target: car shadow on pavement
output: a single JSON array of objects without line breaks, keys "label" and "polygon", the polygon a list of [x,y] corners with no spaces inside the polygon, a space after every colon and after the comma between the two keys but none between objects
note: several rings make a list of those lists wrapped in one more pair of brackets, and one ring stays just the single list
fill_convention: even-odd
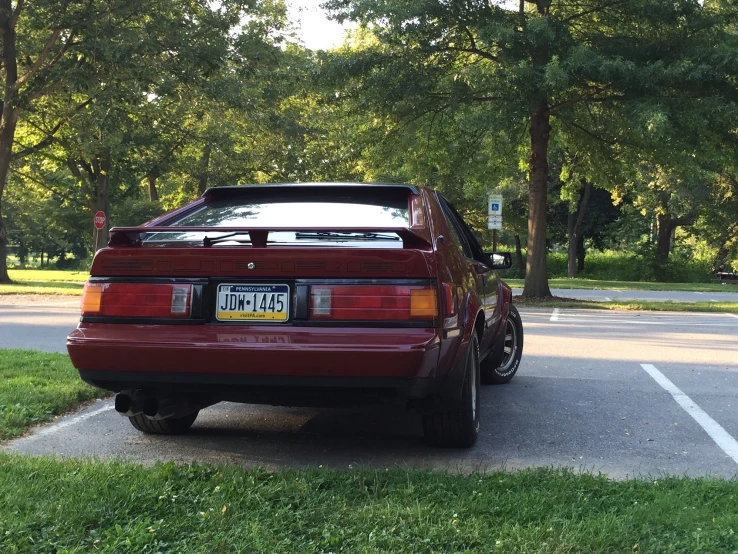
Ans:
[{"label": "car shadow on pavement", "polygon": [[280,466],[305,467],[325,466],[337,468],[351,466],[390,467],[415,465],[447,467],[449,462],[459,458],[459,451],[431,448],[423,440],[419,414],[400,407],[379,406],[343,409],[284,408],[227,404],[214,407],[213,413],[203,412],[188,434],[176,439],[181,446],[220,452],[221,456],[239,459],[243,462]]}]

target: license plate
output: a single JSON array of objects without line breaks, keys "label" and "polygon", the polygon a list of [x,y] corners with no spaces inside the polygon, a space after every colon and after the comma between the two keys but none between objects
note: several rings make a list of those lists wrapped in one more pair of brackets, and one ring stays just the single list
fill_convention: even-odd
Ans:
[{"label": "license plate", "polygon": [[218,288],[216,315],[217,319],[223,321],[268,321],[283,322],[289,319],[289,286],[282,284],[265,284],[253,285],[231,284],[220,284]]}]

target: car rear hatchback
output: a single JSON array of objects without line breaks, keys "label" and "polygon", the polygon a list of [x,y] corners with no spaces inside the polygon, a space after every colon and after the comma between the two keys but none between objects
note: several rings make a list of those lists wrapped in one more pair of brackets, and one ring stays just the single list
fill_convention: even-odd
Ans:
[{"label": "car rear hatchback", "polygon": [[178,433],[190,427],[199,410],[222,400],[296,406],[347,406],[361,402],[406,404],[423,410],[443,396],[450,379],[461,380],[457,366],[469,363],[461,345],[471,340],[460,331],[459,287],[439,280],[429,213],[429,191],[405,185],[300,184],[292,185],[254,185],[211,189],[195,202],[140,227],[112,229],[109,245],[96,254],[84,292],[80,325],[68,338],[68,352],[84,381],[118,393],[115,407],[143,432]]}]

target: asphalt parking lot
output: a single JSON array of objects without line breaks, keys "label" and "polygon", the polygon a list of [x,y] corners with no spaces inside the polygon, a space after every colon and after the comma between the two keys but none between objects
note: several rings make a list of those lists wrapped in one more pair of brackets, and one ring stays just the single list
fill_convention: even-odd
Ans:
[{"label": "asphalt parking lot", "polygon": [[[482,430],[477,446],[467,451],[431,449],[423,444],[418,416],[401,409],[317,410],[222,404],[204,410],[189,435],[177,437],[151,437],[140,434],[112,410],[110,400],[97,402],[79,413],[66,416],[2,447],[24,453],[123,459],[151,463],[158,460],[228,462],[265,466],[386,467],[405,465],[467,470],[479,468],[515,468],[546,465],[598,471],[617,477],[663,474],[734,477],[738,471],[738,412],[738,315],[574,310],[522,310],[526,336],[525,351],[518,375],[509,385],[482,388]],[[64,306],[30,307],[0,305],[0,347],[16,346],[17,334],[7,331],[16,321],[29,341],[18,346],[63,350],[62,337],[76,324],[76,308]]]}]

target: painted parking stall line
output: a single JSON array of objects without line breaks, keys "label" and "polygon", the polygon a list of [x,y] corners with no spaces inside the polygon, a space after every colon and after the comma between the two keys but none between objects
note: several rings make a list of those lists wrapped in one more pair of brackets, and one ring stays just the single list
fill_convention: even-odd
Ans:
[{"label": "painted parking stall line", "polygon": [[552,313],[551,318],[550,316],[550,321],[554,322],[559,320],[559,316],[560,310],[557,308],[555,308]]},{"label": "painted parking stall line", "polygon": [[69,419],[63,420],[57,423],[53,423],[39,429],[27,438],[33,439],[55,433],[64,429],[81,423],[89,419],[114,409],[114,404],[111,402],[99,408],[80,414]]},{"label": "painted parking stall line", "polygon": [[738,442],[716,421],[705,412],[688,396],[682,391],[660,371],[653,364],[641,364],[641,366],[660,386],[670,393],[674,399],[705,431],[722,450],[738,464]]}]

